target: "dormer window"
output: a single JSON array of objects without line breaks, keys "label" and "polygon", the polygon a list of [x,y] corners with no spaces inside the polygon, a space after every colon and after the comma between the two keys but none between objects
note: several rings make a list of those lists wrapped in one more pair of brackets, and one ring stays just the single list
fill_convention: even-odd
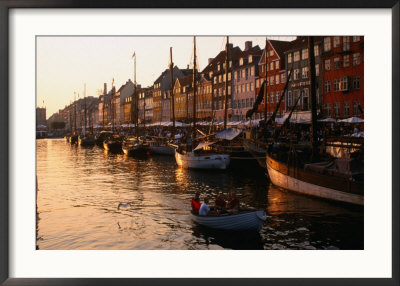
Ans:
[{"label": "dormer window", "polygon": [[241,67],[243,65],[244,59],[242,58],[240,58],[240,63],[239,63]]},{"label": "dormer window", "polygon": [[249,55],[248,62],[251,63],[252,63],[252,55]]}]

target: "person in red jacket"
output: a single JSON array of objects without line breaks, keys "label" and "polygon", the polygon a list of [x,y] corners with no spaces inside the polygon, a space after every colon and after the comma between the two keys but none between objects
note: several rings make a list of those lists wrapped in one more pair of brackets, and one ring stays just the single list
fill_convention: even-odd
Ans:
[{"label": "person in red jacket", "polygon": [[198,190],[195,194],[194,198],[191,201],[192,212],[193,214],[197,214],[199,213],[200,205],[201,207],[200,197],[200,193]]}]

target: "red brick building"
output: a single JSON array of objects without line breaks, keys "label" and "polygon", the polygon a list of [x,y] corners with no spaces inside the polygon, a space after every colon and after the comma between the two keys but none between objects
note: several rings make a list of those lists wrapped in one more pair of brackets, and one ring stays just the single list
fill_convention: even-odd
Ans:
[{"label": "red brick building", "polygon": [[[267,85],[267,115],[271,116],[275,109],[286,83],[286,64],[284,52],[290,49],[292,42],[273,40],[268,40],[268,46],[267,61],[268,59],[267,74],[268,78]],[[265,60],[266,56],[264,47],[264,51],[258,64],[259,75],[256,79],[256,96],[257,96],[264,81],[266,76],[265,69]],[[258,107],[258,113],[255,118],[263,118],[265,105],[264,106],[264,100]],[[281,117],[285,110],[285,99],[283,99],[278,111],[278,117]]]},{"label": "red brick building", "polygon": [[354,116],[363,117],[364,101],[364,36],[326,36],[323,41],[321,60],[323,78],[322,85],[323,94],[322,101],[322,113],[324,117],[331,117],[339,119],[346,118]]}]

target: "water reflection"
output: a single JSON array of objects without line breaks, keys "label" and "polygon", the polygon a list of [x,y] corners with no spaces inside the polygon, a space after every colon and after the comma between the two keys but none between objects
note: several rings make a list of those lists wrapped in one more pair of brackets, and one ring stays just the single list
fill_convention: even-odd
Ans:
[{"label": "water reflection", "polygon": [[[233,168],[224,172],[211,172],[188,170],[177,167],[173,157],[161,156],[154,156],[142,158],[133,158],[120,154],[108,153],[99,147],[85,148],[70,145],[63,140],[37,140],[37,171],[39,186],[37,206],[39,215],[37,244],[40,249],[363,249],[363,210],[308,197],[278,189],[270,184],[263,170],[250,165],[244,168]],[[213,199],[220,190],[226,198],[231,190],[236,191],[241,202],[245,206],[261,209],[266,209],[269,216],[260,233],[234,233],[217,231],[198,226],[192,221],[190,213],[190,199],[198,189],[203,197],[207,195]],[[131,203],[128,208],[117,208],[120,203]]]}]

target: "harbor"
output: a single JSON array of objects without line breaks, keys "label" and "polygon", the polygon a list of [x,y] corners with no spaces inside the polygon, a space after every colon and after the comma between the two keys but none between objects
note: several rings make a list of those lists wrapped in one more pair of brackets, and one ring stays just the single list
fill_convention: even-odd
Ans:
[{"label": "harbor", "polygon": [[[125,250],[170,249],[193,250],[214,249],[253,249],[257,250],[288,249],[363,249],[363,221],[364,217],[363,208],[356,206],[340,204],[294,193],[272,185],[262,168],[232,169],[216,172],[183,169],[176,165],[174,157],[164,156],[153,156],[143,159],[137,159],[121,154],[112,154],[97,146],[87,148],[69,144],[63,139],[41,139],[37,141],[38,213],[38,230],[37,245],[38,249],[120,249]],[[266,210],[268,216],[260,232],[236,232],[215,230],[200,226],[193,222],[190,213],[190,200],[199,189],[202,199],[207,195],[214,199],[221,190],[226,198],[231,190],[236,190],[242,206]],[[130,203],[130,206],[117,208],[120,203]]]},{"label": "harbor", "polygon": [[[74,102],[47,120],[55,133],[64,135],[64,139],[40,139],[46,136],[43,125],[37,138],[37,249],[363,249],[364,164],[363,73],[362,57],[363,37],[355,36],[329,37],[300,36],[290,41],[271,40],[266,37],[264,51],[246,40],[244,50],[233,46],[228,35],[224,40],[226,47],[201,70],[198,66],[197,36],[193,36],[191,68],[179,69],[174,65],[172,46],[169,50],[169,66],[154,83],[152,87],[140,88],[136,80],[136,52],[132,54],[134,77],[117,89],[113,78],[110,92],[105,83],[98,99],[86,96],[86,82],[82,98],[77,100],[74,91]],[[347,100],[343,102],[333,102],[333,107],[329,100]],[[325,86],[322,95],[319,86]],[[335,72],[331,73],[331,61]]]}]

